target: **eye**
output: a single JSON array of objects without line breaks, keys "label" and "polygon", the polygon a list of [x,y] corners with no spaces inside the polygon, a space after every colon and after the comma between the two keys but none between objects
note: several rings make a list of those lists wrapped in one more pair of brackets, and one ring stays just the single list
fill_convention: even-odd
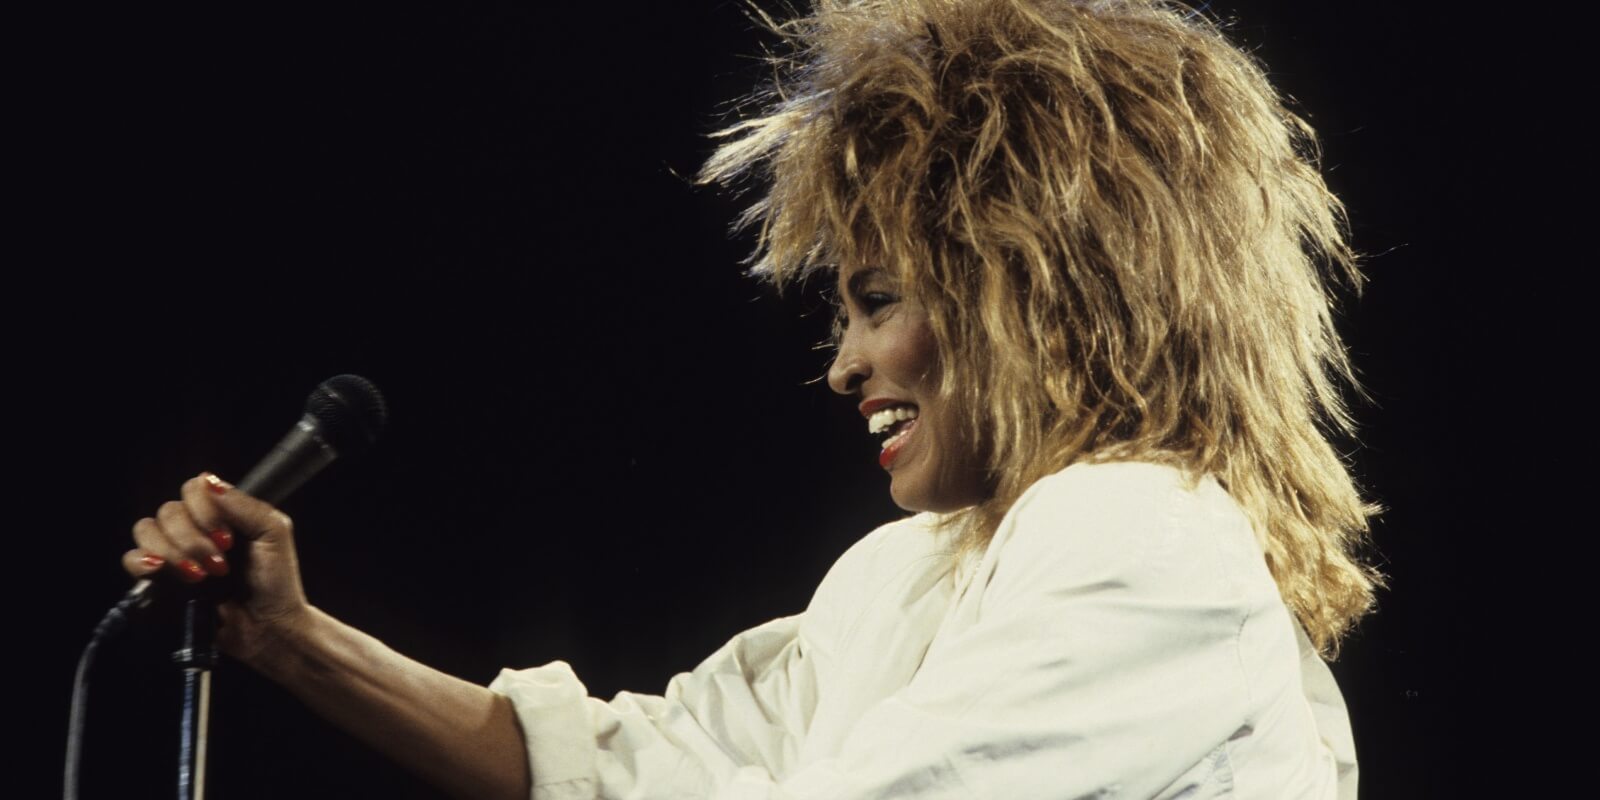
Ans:
[{"label": "eye", "polygon": [[896,301],[894,295],[884,292],[867,292],[860,296],[859,301],[865,311],[870,315],[874,315],[880,310]]},{"label": "eye", "polygon": [[[855,303],[869,320],[876,318],[881,311],[897,302],[899,298],[891,292],[877,291],[866,291],[856,294]],[[843,332],[850,326],[850,317],[848,308],[845,303],[835,302],[833,306],[833,315],[831,329],[831,344],[836,350],[842,340]]]}]

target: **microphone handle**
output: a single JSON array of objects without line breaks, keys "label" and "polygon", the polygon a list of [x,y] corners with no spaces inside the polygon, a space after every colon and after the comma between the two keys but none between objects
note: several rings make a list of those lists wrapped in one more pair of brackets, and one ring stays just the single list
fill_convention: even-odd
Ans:
[{"label": "microphone handle", "polygon": [[322,438],[316,419],[308,414],[301,418],[265,457],[236,484],[237,488],[247,494],[273,505],[279,504],[308,480],[337,458],[339,454]]}]

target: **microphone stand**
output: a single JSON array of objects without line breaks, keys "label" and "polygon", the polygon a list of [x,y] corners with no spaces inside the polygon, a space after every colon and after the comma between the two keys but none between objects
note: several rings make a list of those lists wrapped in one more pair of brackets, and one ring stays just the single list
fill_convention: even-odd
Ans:
[{"label": "microphone stand", "polygon": [[[177,782],[179,800],[203,800],[210,701],[211,674],[217,662],[215,605],[227,596],[232,579],[208,577],[205,592],[194,586],[185,601],[181,647],[173,653],[173,660],[183,672],[183,690]],[[337,451],[325,441],[316,418],[308,412],[234,488],[276,506],[339,456]],[[242,548],[235,553],[236,569],[243,569],[249,549]]]},{"label": "microphone stand", "polygon": [[181,646],[173,654],[173,660],[183,672],[183,688],[177,781],[178,800],[203,800],[205,791],[206,763],[211,680],[211,673],[216,664],[217,654],[214,643],[216,625],[214,601],[195,592],[185,600]]}]

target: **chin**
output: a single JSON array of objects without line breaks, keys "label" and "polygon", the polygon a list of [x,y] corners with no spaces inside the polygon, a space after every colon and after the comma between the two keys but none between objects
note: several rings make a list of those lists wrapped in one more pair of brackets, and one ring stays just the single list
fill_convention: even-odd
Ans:
[{"label": "chin", "polygon": [[944,513],[968,507],[976,503],[962,501],[946,493],[940,492],[925,481],[918,481],[912,476],[893,475],[891,479],[890,494],[897,507],[909,512],[927,512]]},{"label": "chin", "polygon": [[917,499],[913,497],[907,497],[903,493],[898,492],[891,488],[891,497],[894,503],[900,508],[905,511],[914,513],[929,510]]},{"label": "chin", "polygon": [[920,486],[915,485],[914,481],[899,475],[891,474],[890,485],[891,498],[898,507],[909,512],[917,512],[931,510],[928,506],[928,499]]}]

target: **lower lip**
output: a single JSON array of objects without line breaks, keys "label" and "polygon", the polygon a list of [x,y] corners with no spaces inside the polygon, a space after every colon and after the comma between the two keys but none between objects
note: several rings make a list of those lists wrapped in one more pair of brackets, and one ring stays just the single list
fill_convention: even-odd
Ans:
[{"label": "lower lip", "polygon": [[882,468],[888,469],[914,433],[919,420],[915,418],[891,445],[881,450],[879,458],[879,463]]}]

